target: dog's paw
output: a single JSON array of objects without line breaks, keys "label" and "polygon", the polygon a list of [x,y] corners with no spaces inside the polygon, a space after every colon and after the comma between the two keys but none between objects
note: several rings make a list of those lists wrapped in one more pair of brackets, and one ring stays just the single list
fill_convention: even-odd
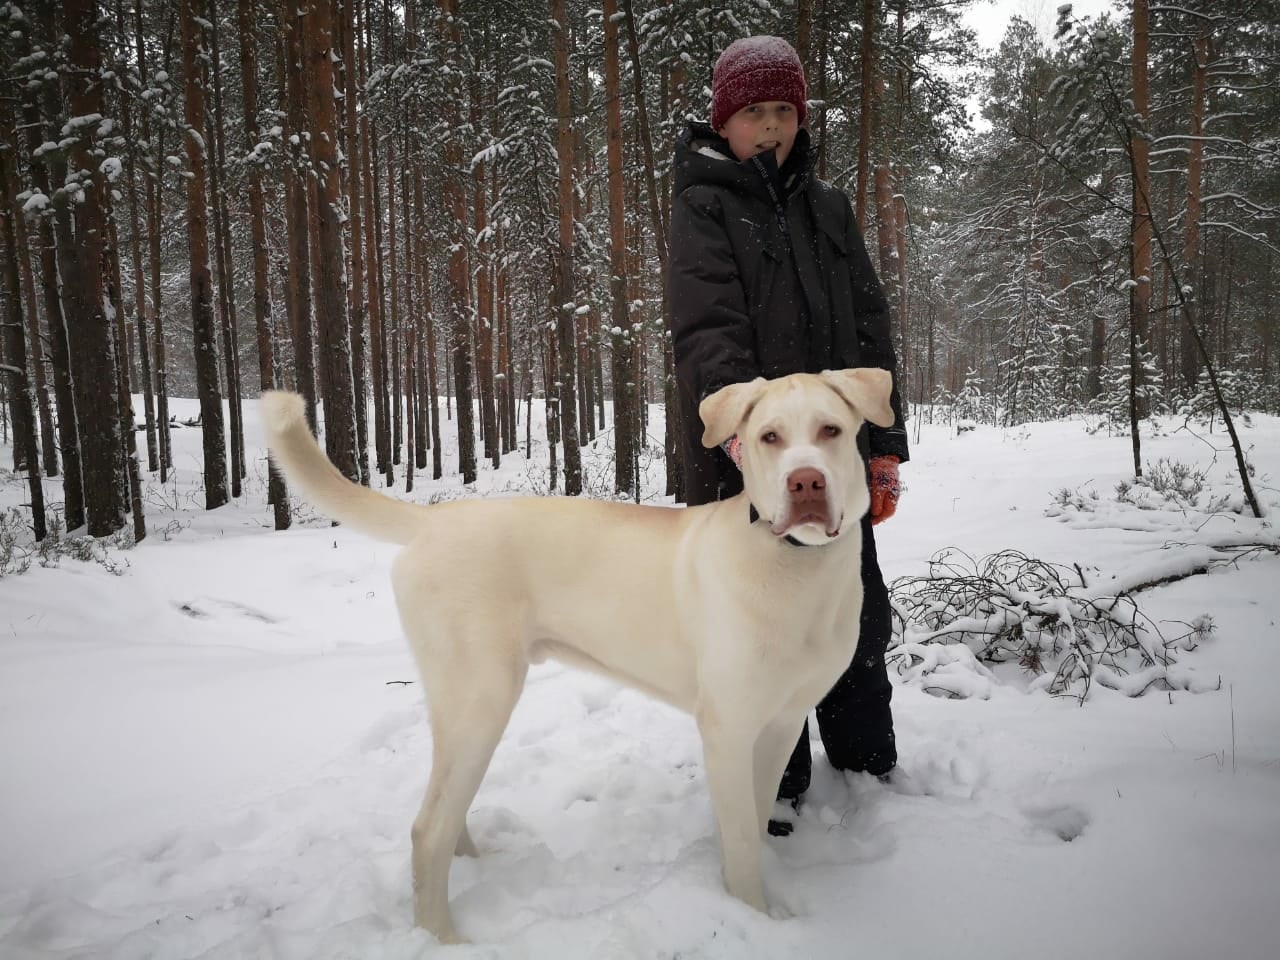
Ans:
[{"label": "dog's paw", "polygon": [[802,886],[796,884],[793,877],[785,877],[785,873],[773,876],[773,882],[767,884],[766,895],[768,906],[767,914],[774,920],[783,921],[805,916],[809,905],[806,900]]},{"label": "dog's paw", "polygon": [[772,920],[783,921],[792,919],[798,914],[788,905],[775,901],[769,905],[768,914]]}]

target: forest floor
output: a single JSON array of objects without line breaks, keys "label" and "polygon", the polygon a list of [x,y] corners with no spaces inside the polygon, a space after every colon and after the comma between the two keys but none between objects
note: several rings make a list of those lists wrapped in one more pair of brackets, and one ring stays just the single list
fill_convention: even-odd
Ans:
[{"label": "forest floor", "polygon": [[[485,854],[455,861],[451,878],[455,919],[475,945],[444,948],[411,924],[408,833],[431,762],[431,736],[388,586],[394,548],[329,525],[300,504],[294,530],[273,532],[255,403],[246,404],[250,473],[242,499],[209,514],[201,509],[199,429],[175,430],[175,478],[147,484],[148,540],[89,562],[64,558],[0,581],[0,958],[49,958],[641,958],[1126,958],[1271,960],[1280,936],[1280,555],[1267,549],[1140,593],[1143,614],[1168,627],[1211,615],[1214,633],[1178,659],[1202,693],[1156,689],[1132,698],[1094,684],[1086,700],[1050,696],[1012,664],[984,674],[981,695],[948,700],[896,675],[894,708],[904,780],[890,787],[816,763],[814,784],[792,837],[768,841],[765,882],[783,920],[759,915],[724,893],[697,732],[689,719],[632,691],[552,663],[537,667],[471,810],[472,831]],[[886,577],[921,576],[934,552],[952,546],[976,558],[1007,548],[1082,571],[1094,584],[1169,569],[1169,558],[1234,542],[1276,542],[1275,528],[1244,517],[1224,433],[1170,421],[1144,425],[1144,460],[1193,464],[1227,509],[1143,509],[1116,499],[1115,485],[1133,475],[1130,441],[1077,420],[960,433],[942,424],[917,428],[899,514],[876,531]],[[546,492],[547,450],[536,438],[532,460],[512,454],[471,488],[419,478],[412,499]],[[1240,425],[1265,510],[1280,516],[1280,419],[1254,416]],[[585,453],[589,490],[606,492],[613,472],[606,438]],[[24,501],[23,482],[0,472],[0,511]],[[646,455],[646,499],[661,504],[662,461]],[[194,413],[193,401],[174,401],[178,416]]]}]

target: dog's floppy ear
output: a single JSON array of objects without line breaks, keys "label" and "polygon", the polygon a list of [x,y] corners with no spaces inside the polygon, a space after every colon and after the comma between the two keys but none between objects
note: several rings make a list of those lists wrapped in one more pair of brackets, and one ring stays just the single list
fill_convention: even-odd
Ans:
[{"label": "dog's floppy ear", "polygon": [[729,385],[704,398],[699,407],[699,413],[704,425],[702,444],[708,448],[714,448],[735,434],[767,383],[763,377],[748,382]]},{"label": "dog's floppy ear", "polygon": [[863,418],[879,426],[888,427],[893,425],[895,418],[890,403],[892,384],[892,374],[886,370],[867,367],[822,372],[821,376]]}]

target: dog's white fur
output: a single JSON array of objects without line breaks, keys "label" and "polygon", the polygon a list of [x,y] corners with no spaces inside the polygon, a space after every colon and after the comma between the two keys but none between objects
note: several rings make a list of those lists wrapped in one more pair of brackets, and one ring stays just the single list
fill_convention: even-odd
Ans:
[{"label": "dog's white fur", "polygon": [[[406,545],[391,572],[400,617],[422,675],[434,745],[429,785],[411,833],[415,921],[445,941],[460,940],[450,916],[447,885],[452,853],[476,854],[464,819],[521,691],[529,665],[548,656],[608,675],[694,714],[703,741],[707,779],[721,843],[728,892],[764,912],[760,848],[778,784],[807,715],[853,659],[861,606],[860,521],[870,505],[864,468],[854,440],[863,420],[891,425],[889,372],[857,368],[732,385],[706,398],[700,408],[708,448],[739,435],[746,492],[724,502],[682,509],[560,498],[455,501],[426,507],[397,501],[350,482],[328,461],[307,428],[300,396],[276,392],[263,395],[262,410],[272,452],[291,483],[331,517],[372,536]],[[749,523],[752,504],[763,519]],[[811,547],[783,542],[784,534]]]}]

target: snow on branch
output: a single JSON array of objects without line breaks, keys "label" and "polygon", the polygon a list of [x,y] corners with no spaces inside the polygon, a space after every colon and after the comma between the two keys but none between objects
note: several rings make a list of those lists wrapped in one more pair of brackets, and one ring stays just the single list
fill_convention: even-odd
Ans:
[{"label": "snow on branch", "polygon": [[1094,682],[1134,697],[1150,689],[1202,691],[1218,688],[1220,679],[1202,677],[1179,661],[1179,654],[1193,650],[1214,632],[1212,620],[1206,613],[1190,623],[1160,625],[1142,612],[1133,596],[1139,587],[1108,582],[1106,592],[1090,588],[1080,568],[1050,563],[1007,549],[978,560],[953,547],[932,556],[925,576],[900,578],[891,584],[895,636],[887,656],[905,680],[939,696],[987,698],[996,679],[991,666],[1013,663],[1034,676],[1029,687],[1085,702]]}]

